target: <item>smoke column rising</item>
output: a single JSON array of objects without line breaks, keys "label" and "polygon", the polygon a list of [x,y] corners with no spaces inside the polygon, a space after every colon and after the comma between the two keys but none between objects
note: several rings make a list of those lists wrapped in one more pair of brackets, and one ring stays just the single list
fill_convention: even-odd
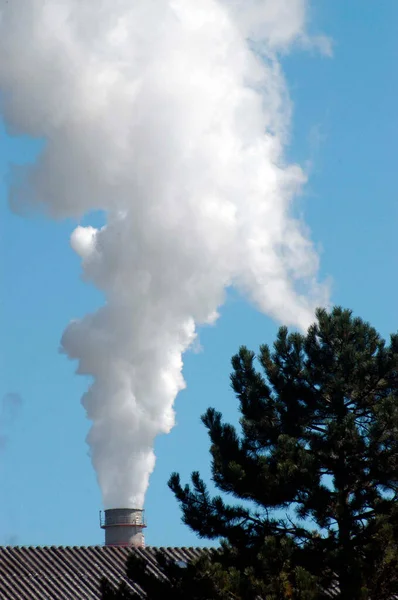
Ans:
[{"label": "smoke column rising", "polygon": [[[72,217],[79,220],[93,210],[105,211],[108,223],[101,229],[77,226],[70,243],[81,258],[84,279],[103,291],[107,302],[100,310],[68,325],[62,339],[62,350],[78,363],[78,373],[92,375],[93,383],[81,401],[92,424],[88,440],[105,507],[141,506],[155,462],[153,446],[156,435],[170,431],[174,423],[173,402],[184,385],[182,355],[195,339],[197,325],[215,321],[227,286],[235,285],[263,312],[284,323],[306,328],[316,305],[327,303],[327,288],[317,282],[318,258],[301,224],[292,217],[291,203],[306,179],[300,167],[284,163],[283,150],[289,134],[290,104],[277,53],[296,43],[311,44],[305,32],[306,0],[217,0],[0,0],[0,84],[5,119],[10,131],[46,138],[46,147],[36,165],[19,172],[10,191],[10,205],[18,212],[35,206],[55,218]],[[326,41],[319,37],[317,46],[328,46]]]}]

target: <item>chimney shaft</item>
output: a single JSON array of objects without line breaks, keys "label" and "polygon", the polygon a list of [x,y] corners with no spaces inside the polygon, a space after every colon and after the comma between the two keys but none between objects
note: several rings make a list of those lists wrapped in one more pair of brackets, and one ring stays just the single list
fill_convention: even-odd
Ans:
[{"label": "chimney shaft", "polygon": [[105,529],[105,545],[115,546],[124,546],[145,547],[143,530],[146,526],[144,519],[144,511],[140,509],[124,508],[118,508],[116,509],[108,509],[104,511],[104,515],[100,511],[100,524],[101,528]]}]

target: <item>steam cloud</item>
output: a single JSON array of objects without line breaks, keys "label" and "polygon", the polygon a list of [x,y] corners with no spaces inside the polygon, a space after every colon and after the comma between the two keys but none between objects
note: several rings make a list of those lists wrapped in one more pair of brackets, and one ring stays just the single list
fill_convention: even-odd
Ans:
[{"label": "steam cloud", "polygon": [[46,147],[36,165],[17,173],[10,191],[10,205],[18,212],[30,207],[43,208],[52,218],[81,218],[96,209],[106,212],[106,227],[76,227],[70,245],[81,256],[84,279],[104,292],[107,303],[98,311],[68,325],[62,339],[62,350],[78,363],[78,373],[91,375],[94,381],[82,401],[92,425],[87,439],[106,507],[141,506],[155,462],[153,446],[156,435],[170,431],[174,423],[173,402],[184,385],[181,356],[194,341],[198,324],[214,322],[228,286],[239,288],[261,311],[284,323],[307,327],[315,306],[327,303],[327,287],[317,282],[318,258],[303,226],[292,215],[291,203],[306,179],[299,166],[285,164],[283,153],[289,134],[290,104],[277,53],[294,44],[315,44],[328,51],[327,39],[310,39],[305,32],[307,11],[306,0],[19,0],[0,1],[0,84],[4,115],[9,131],[46,138]]}]

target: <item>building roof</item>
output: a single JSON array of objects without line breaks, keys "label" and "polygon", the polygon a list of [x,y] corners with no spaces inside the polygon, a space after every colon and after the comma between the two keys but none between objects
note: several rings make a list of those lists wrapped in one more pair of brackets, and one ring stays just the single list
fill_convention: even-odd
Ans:
[{"label": "building roof", "polygon": [[128,555],[132,551],[143,557],[152,572],[159,573],[154,553],[160,550],[169,558],[176,561],[188,562],[199,557],[204,548],[180,548],[166,547],[162,548],[150,547],[133,549],[127,547],[107,546],[69,547],[56,546],[46,547],[32,547],[2,546],[0,550],[0,599],[8,600],[100,600],[100,581],[103,576],[116,585],[123,580],[136,592],[143,594],[141,589],[126,578],[126,563]]},{"label": "building roof", "polygon": [[[161,570],[157,567],[156,553],[160,551],[168,558],[179,563],[188,563],[211,549],[200,547],[157,547],[135,548],[130,547],[97,545],[98,546],[49,546],[45,547],[23,546],[0,546],[0,600],[101,600],[100,583],[103,576],[116,587],[123,580],[129,588],[145,598],[143,590],[136,584],[126,578],[126,564],[129,554],[133,552],[142,557],[153,574],[161,575]],[[332,600],[339,594],[338,587],[335,583],[325,594]],[[398,596],[393,597],[398,600]]]}]

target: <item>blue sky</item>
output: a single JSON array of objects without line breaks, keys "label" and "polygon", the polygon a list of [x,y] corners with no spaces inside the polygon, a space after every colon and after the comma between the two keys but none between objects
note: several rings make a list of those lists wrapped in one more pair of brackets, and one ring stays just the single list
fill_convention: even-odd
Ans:
[{"label": "blue sky", "polygon": [[[332,303],[345,305],[376,326],[384,336],[398,329],[396,232],[398,221],[397,152],[398,42],[396,34],[398,4],[393,0],[377,4],[360,0],[331,0],[316,4],[313,21],[333,39],[334,53],[332,59],[306,52],[295,52],[282,60],[294,107],[292,140],[288,152],[289,158],[304,165],[310,160],[310,179],[298,203],[321,254],[321,274],[333,278]],[[42,144],[26,138],[10,138],[0,130],[0,210],[2,305],[0,317],[2,335],[0,397],[11,391],[21,395],[23,402],[15,421],[7,426],[8,443],[0,453],[0,542],[33,545],[85,545],[101,543],[104,537],[97,523],[101,499],[84,440],[88,427],[79,399],[86,386],[85,380],[74,376],[74,365],[57,352],[61,335],[71,317],[81,316],[102,303],[98,292],[79,281],[80,263],[67,242],[76,223],[48,221],[41,217],[22,218],[11,213],[7,203],[7,178],[10,164],[34,161]],[[237,421],[237,404],[229,388],[230,358],[242,343],[256,350],[262,342],[272,343],[278,325],[231,293],[216,326],[203,329],[200,335],[203,352],[186,354],[184,371],[187,387],[176,399],[177,425],[169,435],[159,437],[156,443],[157,462],[146,498],[147,543],[153,545],[192,545],[199,541],[180,521],[180,511],[166,484],[171,471],[178,470],[185,482],[194,468],[209,477],[208,439],[199,417],[209,405],[217,407],[229,420]]]}]

